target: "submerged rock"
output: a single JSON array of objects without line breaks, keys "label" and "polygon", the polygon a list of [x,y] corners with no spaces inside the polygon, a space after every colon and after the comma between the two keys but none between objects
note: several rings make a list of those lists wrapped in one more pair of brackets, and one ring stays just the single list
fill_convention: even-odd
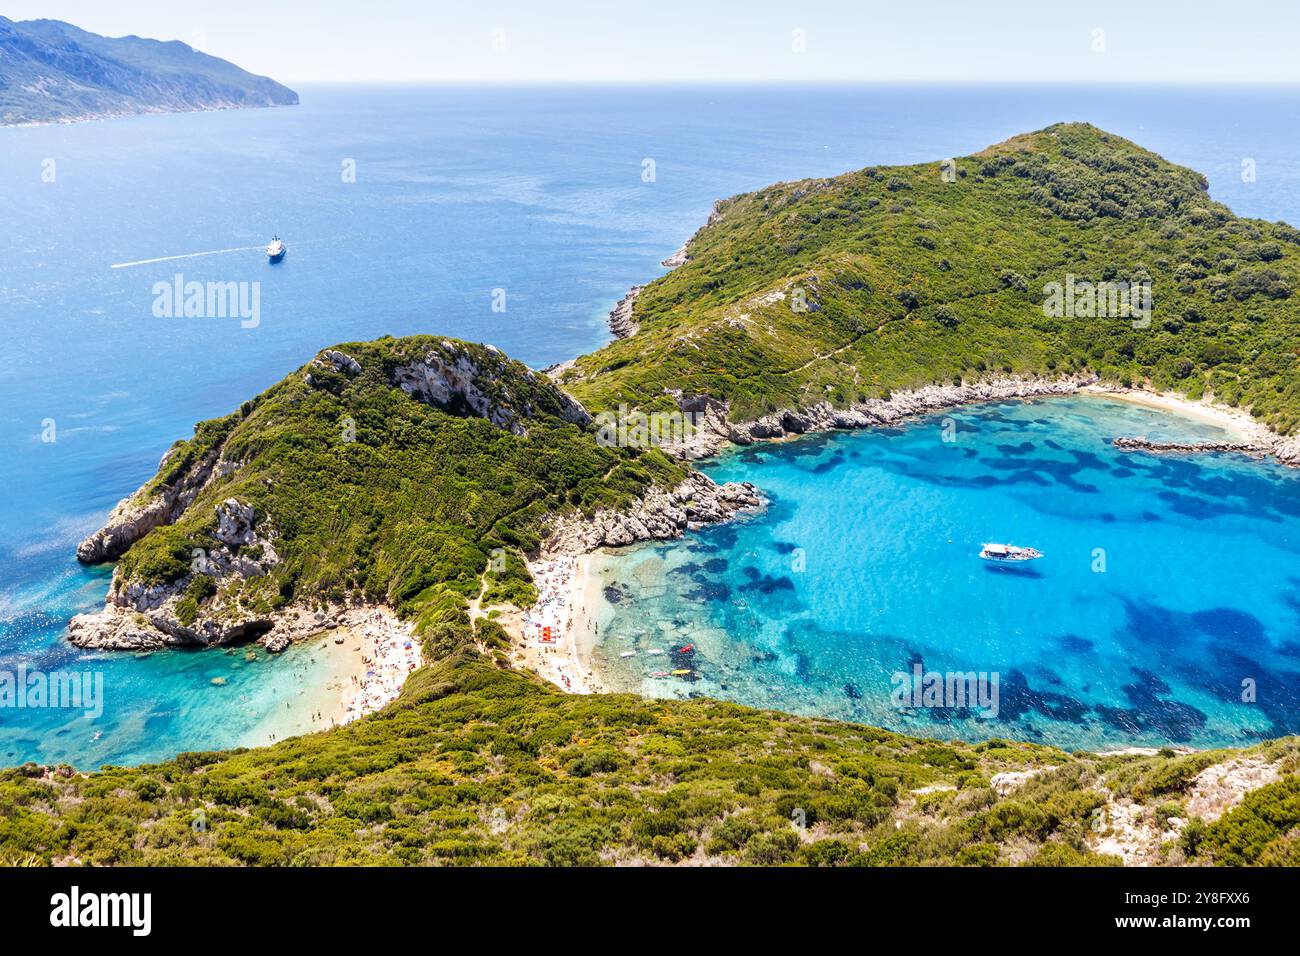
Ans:
[{"label": "submerged rock", "polygon": [[1167,442],[1153,441],[1143,437],[1120,437],[1112,440],[1113,446],[1122,450],[1132,450],[1156,453],[1202,453],[1233,452],[1257,455],[1268,454],[1275,447],[1269,443],[1254,441],[1213,441]]}]

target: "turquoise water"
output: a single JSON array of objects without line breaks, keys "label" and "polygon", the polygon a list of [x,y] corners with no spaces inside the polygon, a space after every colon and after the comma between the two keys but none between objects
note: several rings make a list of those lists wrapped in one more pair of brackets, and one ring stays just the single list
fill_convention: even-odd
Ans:
[{"label": "turquoise water", "polygon": [[[943,738],[1013,737],[1074,748],[1175,743],[1214,746],[1300,732],[1300,474],[1241,456],[1165,457],[1115,452],[1108,439],[1129,434],[1169,440],[1223,437],[1218,427],[1108,399],[1071,397],[975,406],[888,429],[823,435],[727,452],[705,469],[717,480],[753,480],[772,500],[766,514],[669,542],[602,556],[594,568],[605,588],[591,660],[599,673],[618,688],[659,696],[717,696],[753,705],[840,718]],[[955,707],[898,709],[891,677],[918,663],[927,671],[999,674],[999,708],[995,719]],[[982,541],[1036,546],[1046,557],[1016,572],[978,559]],[[648,656],[646,650],[691,646],[690,655]],[[670,665],[694,672],[684,677],[652,678]],[[1254,680],[1255,702],[1241,701],[1246,679]]]},{"label": "turquoise water", "polygon": [[[156,761],[184,749],[205,749],[209,745],[261,744],[328,727],[331,720],[313,715],[337,713],[345,682],[355,665],[340,658],[356,651],[338,647],[325,638],[293,646],[277,657],[256,646],[204,651],[173,651],[150,654],[86,653],[61,642],[10,658],[23,660],[29,671],[103,675],[104,714],[91,720],[79,709],[3,710],[0,740],[5,765],[32,759],[48,764],[66,763],[83,767]],[[49,612],[56,622],[61,611]]]},{"label": "turquoise water", "polygon": [[[1286,90],[872,87],[848,88],[385,88],[305,88],[298,108],[145,117],[0,132],[0,310],[7,346],[0,376],[0,667],[79,668],[87,659],[60,639],[70,615],[102,604],[107,573],[77,566],[72,550],[118,500],[150,478],[163,451],[199,420],[227,413],[331,343],[386,334],[442,333],[491,342],[539,368],[592,349],[608,339],[603,316],[630,285],[662,274],[658,264],[704,221],[714,199],[782,180],[828,175],[874,163],[914,162],[973,151],[1014,134],[1066,119],[1088,119],[1208,174],[1214,196],[1242,213],[1300,221],[1300,165],[1294,95]],[[55,711],[0,711],[0,763],[65,760],[81,765],[161,759],[183,750],[257,744],[305,726],[294,702],[312,694],[330,671],[326,652],[249,665],[220,653],[94,659],[106,682],[105,715],[93,723]],[[237,320],[158,319],[152,315],[153,285],[180,273],[190,281],[261,282],[261,325],[242,330]],[[112,264],[263,244],[275,232],[288,240],[289,258],[272,271],[257,250],[113,269]],[[1257,181],[1240,180],[1242,156],[1257,160]],[[507,312],[492,312],[492,290],[506,289]],[[57,442],[41,441],[46,418],[57,425]],[[355,159],[356,182],[343,182],[343,163]],[[655,160],[654,182],[642,180],[646,158]]]}]

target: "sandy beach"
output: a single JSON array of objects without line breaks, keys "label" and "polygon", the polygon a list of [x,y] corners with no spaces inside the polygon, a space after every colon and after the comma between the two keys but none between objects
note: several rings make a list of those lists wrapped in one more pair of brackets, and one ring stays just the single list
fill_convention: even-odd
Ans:
[{"label": "sandy beach", "polygon": [[350,610],[343,615],[342,624],[313,639],[320,642],[315,652],[327,655],[333,675],[323,687],[305,688],[299,692],[312,709],[308,716],[311,729],[324,729],[347,723],[380,709],[396,699],[407,676],[421,664],[421,645],[412,633],[413,625],[400,620],[388,609],[369,607]]},{"label": "sandy beach", "polygon": [[1244,411],[1220,405],[1190,400],[1177,394],[1136,389],[1125,390],[1101,385],[1089,385],[1081,388],[1079,393],[1103,396],[1171,413],[1221,427],[1229,431],[1236,440],[1270,444],[1277,440],[1277,435]]},{"label": "sandy beach", "polygon": [[421,643],[413,634],[413,624],[400,620],[387,609],[367,608],[350,612],[345,617],[345,626],[330,634],[329,639],[337,643],[340,638],[355,660],[355,668],[343,688],[343,707],[337,722],[346,723],[378,710],[397,698],[408,675],[420,666],[422,659]]},{"label": "sandy beach", "polygon": [[[341,625],[296,643],[283,654],[291,659],[275,666],[283,669],[283,677],[269,699],[264,695],[256,702],[241,696],[241,702],[262,713],[252,738],[268,743],[336,727],[378,710],[397,698],[406,677],[422,663],[420,642],[412,636],[412,624],[400,620],[390,610],[372,607],[350,609],[341,616]],[[256,652],[250,650],[244,660],[253,663]]]},{"label": "sandy beach", "polygon": [[528,564],[538,594],[538,602],[521,614],[498,619],[515,640],[514,662],[531,670],[562,689],[572,693],[601,693],[607,691],[584,658],[582,649],[587,633],[597,626],[590,616],[589,609],[595,606],[590,590],[600,585],[589,573],[590,555],[572,556],[565,555]]}]

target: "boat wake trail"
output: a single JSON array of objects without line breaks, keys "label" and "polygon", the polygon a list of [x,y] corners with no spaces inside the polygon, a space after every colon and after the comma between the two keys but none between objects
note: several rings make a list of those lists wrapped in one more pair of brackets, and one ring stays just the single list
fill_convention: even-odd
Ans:
[{"label": "boat wake trail", "polygon": [[200,252],[155,258],[110,265],[110,269],[119,269],[156,263],[246,251],[260,250],[265,247],[259,246],[240,247]]}]

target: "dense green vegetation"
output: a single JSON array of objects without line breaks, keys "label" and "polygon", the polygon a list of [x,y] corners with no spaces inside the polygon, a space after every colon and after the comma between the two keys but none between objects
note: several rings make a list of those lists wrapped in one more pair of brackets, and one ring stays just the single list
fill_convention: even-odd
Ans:
[{"label": "dense green vegetation", "polygon": [[1198,828],[1196,834],[1201,854],[1225,865],[1272,865],[1293,866],[1300,865],[1300,839],[1296,838],[1300,824],[1300,776],[1294,775],[1259,789],[1247,795],[1240,808],[1205,828]]},{"label": "dense green vegetation", "polygon": [[[1110,865],[1119,858],[1095,852],[1128,820],[1138,820],[1153,863],[1283,864],[1300,861],[1300,743],[1291,738],[1243,752],[1279,775],[1216,820],[1194,816],[1199,775],[1242,752],[1096,756],[1009,742],[948,743],[715,702],[567,695],[510,666],[502,627],[467,613],[470,598],[527,604],[534,596],[521,555],[536,545],[546,515],[623,504],[652,484],[677,483],[685,471],[656,451],[600,447],[590,426],[574,424],[550,382],[485,347],[421,336],[338,346],[358,366],[318,360],[174,448],[139,501],[177,488],[217,457],[229,465],[172,524],[149,532],[119,562],[120,580],[184,585],[177,612],[184,624],[210,613],[264,613],[289,603],[383,601],[416,618],[427,661],[386,710],[348,726],[254,750],[182,755],[164,764],[87,773],[30,765],[0,772],[0,863],[185,864],[560,864],[705,862],[832,865]],[[568,381],[592,408],[671,405],[670,388],[729,400],[735,420],[825,398],[845,404],[905,386],[992,374],[1090,371],[1243,403],[1283,432],[1299,422],[1288,297],[1300,278],[1294,229],[1237,218],[1206,196],[1204,179],[1087,125],[1053,127],[957,161],[955,182],[945,182],[939,164],[864,171],[830,180],[785,184],[731,200],[691,244],[692,261],[650,286],[636,303],[639,334],[579,360]],[[212,547],[217,505],[231,496],[252,505],[280,560],[265,575],[221,580],[194,571],[192,552]],[[1152,278],[1156,310],[1149,329],[1121,319],[1045,317],[1040,290],[1071,273],[1083,280]],[[471,360],[492,403],[516,413],[513,430],[460,406],[418,402],[394,384],[394,370],[428,351]]]},{"label": "dense green vegetation", "polygon": [[[1010,374],[1042,376],[1091,371],[1114,383],[1143,383],[1243,406],[1284,434],[1300,425],[1300,378],[1295,361],[1300,335],[1291,294],[1300,290],[1300,230],[1238,216],[1209,197],[1204,177],[1087,124],[1064,124],[1014,138],[974,156],[913,166],[871,168],[829,179],[783,183],[724,202],[714,223],[701,230],[688,246],[691,261],[647,286],[634,305],[640,332],[581,359],[564,383],[594,411],[618,406],[669,407],[670,389],[728,400],[734,421],[826,400],[841,406],[887,394],[892,389]],[[1050,317],[1044,311],[1046,285],[1079,282],[1151,282],[1152,310],[1148,328],[1128,318]]]},{"label": "dense green vegetation", "polygon": [[[226,579],[219,591],[201,573],[188,583],[183,611],[189,618],[209,612],[235,616],[264,613],[290,603],[359,600],[386,602],[404,612],[458,606],[478,592],[494,549],[511,556],[490,582],[496,594],[527,604],[531,587],[519,553],[536,547],[543,517],[568,508],[593,510],[624,503],[653,483],[677,483],[685,472],[657,451],[600,447],[591,430],[565,421],[553,387],[541,376],[485,347],[425,336],[340,345],[362,368],[351,374],[317,362],[290,376],[227,417],[198,425],[194,438],[173,448],[154,480],[139,493],[146,499],[183,478],[213,453],[239,467],[207,485],[176,524],[154,530],[129,549],[117,567],[122,579],[153,584],[180,581],[192,573],[192,554],[212,548],[217,504],[232,497],[255,507],[258,532],[271,532],[280,561],[264,576]],[[461,409],[461,415],[415,399],[391,383],[393,369],[434,348],[469,355],[485,372],[480,383],[496,405],[530,410],[522,436]]]},{"label": "dense green vegetation", "polygon": [[[974,745],[915,739],[856,725],[759,711],[716,701],[647,701],[628,695],[570,696],[488,658],[502,638],[494,623],[481,619],[476,633],[463,618],[426,629],[426,653],[439,662],[415,673],[396,704],[356,724],[250,751],[185,754],[164,764],[83,775],[28,766],[0,772],[0,862],[13,863],[330,865],[334,864],[574,864],[704,861],[775,865],[1110,865],[1118,860],[1091,852],[1090,840],[1109,833],[1108,800],[1136,800],[1161,834],[1165,862],[1293,862],[1297,854],[1296,776],[1250,795],[1242,806],[1206,829],[1194,820],[1179,833],[1166,822],[1181,815],[1194,772],[1229,755],[1073,756],[1034,745],[995,741]],[[1294,772],[1299,748],[1294,740],[1258,747],[1255,752]],[[1039,770],[1004,797],[989,785],[995,773]]]}]

